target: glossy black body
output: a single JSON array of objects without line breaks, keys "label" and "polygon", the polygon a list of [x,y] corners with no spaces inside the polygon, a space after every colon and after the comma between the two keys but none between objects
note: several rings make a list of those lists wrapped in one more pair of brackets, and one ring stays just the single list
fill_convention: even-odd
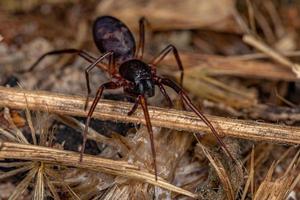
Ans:
[{"label": "glossy black body", "polygon": [[141,95],[145,95],[147,97],[151,97],[155,95],[155,85],[153,80],[151,68],[145,63],[137,59],[132,59],[127,61],[126,61],[120,65],[119,70],[119,74],[125,79],[131,82],[131,84],[127,85],[129,86],[124,88],[124,91],[135,96]]},{"label": "glossy black body", "polygon": [[129,59],[133,58],[135,53],[136,47],[134,38],[131,32],[125,24],[119,20],[111,16],[103,16],[96,19],[93,26],[93,35],[95,43],[97,47],[101,53],[105,53],[110,51],[114,52],[114,56],[116,63],[121,63]]}]

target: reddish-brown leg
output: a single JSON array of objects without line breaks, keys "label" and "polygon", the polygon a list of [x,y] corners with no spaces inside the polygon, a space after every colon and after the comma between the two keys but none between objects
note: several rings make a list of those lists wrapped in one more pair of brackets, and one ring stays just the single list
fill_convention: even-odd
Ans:
[{"label": "reddish-brown leg", "polygon": [[157,182],[157,171],[156,158],[156,154],[154,144],[153,132],[152,127],[148,110],[146,98],[144,96],[140,95],[139,95],[136,100],[133,107],[132,108],[128,113],[128,116],[132,115],[137,109],[139,104],[141,104],[145,118],[146,123],[148,132],[149,134],[151,146],[151,149],[153,158],[153,162],[155,174],[155,179]]},{"label": "reddish-brown leg", "polygon": [[203,121],[210,129],[216,138],[218,142],[229,157],[234,161],[236,161],[235,160],[223,141],[222,140],[216,130],[207,118],[194,106],[187,94],[183,91],[181,87],[171,80],[166,78],[159,78],[157,77],[158,80],[156,81],[167,86],[171,88],[177,92],[181,97],[182,98],[184,103]]},{"label": "reddish-brown leg", "polygon": [[141,19],[140,17],[139,24],[139,38],[138,47],[135,53],[135,58],[140,59],[144,58],[143,57],[144,50],[145,38],[145,22],[147,21],[146,18],[142,17]]},{"label": "reddish-brown leg", "polygon": [[155,150],[154,141],[153,132],[150,118],[148,110],[146,98],[142,95],[139,95],[138,98],[143,110],[144,115],[148,132],[149,134],[151,146],[152,155],[153,157],[153,162],[155,175],[155,179],[157,182],[157,171],[156,158],[156,154]]},{"label": "reddish-brown leg", "polygon": [[139,103],[139,96],[135,101],[134,105],[131,109],[127,114],[129,116],[130,116],[137,110]]},{"label": "reddish-brown leg", "polygon": [[169,108],[172,108],[173,106],[173,104],[171,100],[164,87],[162,84],[158,83],[157,85],[158,85],[161,92],[164,96],[168,102],[169,106]]},{"label": "reddish-brown leg", "polygon": [[115,56],[114,58],[114,53],[112,50],[109,58],[108,69],[108,73],[109,73],[111,77],[115,74],[117,73],[116,67]]},{"label": "reddish-brown leg", "polygon": [[85,69],[85,74],[87,90],[87,94],[86,101],[84,109],[86,110],[88,105],[89,97],[91,92],[90,85],[89,77],[89,73],[93,68],[97,66],[97,64],[103,60],[108,57],[109,58],[108,71],[109,73],[113,73],[113,70],[115,70],[114,55],[113,57],[114,53],[112,52],[108,52],[99,57]]},{"label": "reddish-brown leg", "polygon": [[123,85],[113,82],[108,82],[103,84],[99,87],[99,88],[96,94],[96,96],[94,100],[88,113],[87,118],[85,124],[85,128],[83,134],[83,142],[80,157],[80,163],[82,160],[85,148],[87,137],[88,129],[91,118],[94,111],[102,95],[104,89],[115,89],[120,87]]},{"label": "reddish-brown leg", "polygon": [[159,55],[150,62],[151,67],[152,66],[156,66],[171,52],[172,52],[174,56],[177,63],[179,69],[181,73],[180,78],[180,86],[182,87],[183,84],[184,70],[179,54],[175,46],[174,46],[170,44],[166,48],[161,51]]},{"label": "reddish-brown leg", "polygon": [[[33,71],[44,58],[51,55],[69,54],[76,54],[83,58],[89,62],[91,63],[94,62],[96,58],[95,58],[88,53],[82,50],[74,49],[64,49],[62,50],[57,50],[48,52],[42,55],[29,69],[25,70],[19,71],[19,73],[25,73]],[[106,71],[106,69],[105,65],[101,63],[99,66],[102,69]]]}]

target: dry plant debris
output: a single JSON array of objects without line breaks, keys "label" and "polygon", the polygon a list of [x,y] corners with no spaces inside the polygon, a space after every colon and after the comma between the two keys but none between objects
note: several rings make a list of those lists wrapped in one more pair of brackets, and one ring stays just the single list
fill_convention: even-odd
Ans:
[{"label": "dry plant debris", "polygon": [[250,35],[245,35],[243,38],[244,41],[248,44],[253,46],[264,53],[269,56],[276,61],[284,66],[289,67],[296,75],[299,80],[300,77],[300,65],[296,63],[291,62],[290,60],[279,53],[275,51],[270,47],[267,46],[267,45]]},{"label": "dry plant debris", "polygon": [[[264,199],[300,199],[299,169],[300,112],[298,103],[300,99],[298,75],[299,51],[300,5],[297,1],[271,0],[210,0],[165,1],[161,0],[134,0],[126,2],[114,0],[89,1],[55,0],[12,0],[0,2],[0,84],[0,141],[0,199],[154,199]],[[76,56],[49,57],[33,72],[23,75],[17,73],[29,67],[42,53],[55,49],[80,48],[99,55],[93,44],[90,27],[93,20],[100,15],[113,15],[126,23],[137,34],[139,17],[146,16],[152,25],[147,27],[146,50],[147,59],[157,55],[162,48],[171,43],[178,47],[185,69],[184,87],[195,104],[200,107],[223,137],[225,143],[238,162],[233,162],[226,157],[208,132],[208,128],[190,112],[179,109],[167,109],[162,96],[157,95],[151,100],[150,113],[154,130],[159,176],[158,182],[154,181],[148,137],[141,111],[130,117],[126,115],[131,106],[126,97],[116,94],[106,93],[105,98],[118,101],[102,100],[97,107],[92,125],[89,131],[87,153],[82,164],[78,162],[82,139],[81,134],[86,113],[83,109],[86,90],[83,70],[87,63]],[[159,73],[178,80],[179,76],[173,59],[170,55],[158,69]],[[108,79],[103,72],[96,70],[91,79],[93,89]],[[176,104],[178,97],[172,93],[171,98]]]},{"label": "dry plant debris", "polygon": [[[17,109],[29,109],[39,111],[44,111],[63,115],[82,116],[86,116],[87,112],[83,108],[85,101],[85,97],[40,91],[29,91],[12,88],[0,87],[0,106],[6,106]],[[300,144],[300,128],[296,127],[279,125],[267,123],[261,123],[253,121],[238,120],[225,118],[221,117],[212,116],[208,117],[214,126],[219,128],[219,132],[224,135],[255,140],[276,142],[279,143],[285,143]],[[190,132],[209,131],[209,129],[194,113],[185,111],[178,111],[174,109],[167,109],[156,107],[149,107],[149,112],[154,126],[169,128]],[[93,117],[104,120],[112,120],[145,124],[142,111],[140,110],[132,116],[128,116],[127,112],[131,109],[132,105],[128,103],[105,100],[101,100],[96,107]]]}]

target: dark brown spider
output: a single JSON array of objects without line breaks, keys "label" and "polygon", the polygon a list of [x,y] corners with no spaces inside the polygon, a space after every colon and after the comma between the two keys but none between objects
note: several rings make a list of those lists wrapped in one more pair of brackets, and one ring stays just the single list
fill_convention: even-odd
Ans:
[{"label": "dark brown spider", "polygon": [[[234,160],[232,156],[215,129],[208,119],[196,108],[182,88],[183,74],[183,67],[177,50],[173,45],[169,45],[161,51],[159,55],[153,59],[149,64],[142,61],[144,48],[145,18],[141,18],[139,22],[140,33],[139,31],[140,38],[137,50],[134,37],[131,32],[125,24],[119,20],[111,16],[103,16],[96,19],[93,26],[93,35],[96,46],[102,54],[99,58],[95,58],[83,50],[73,49],[66,49],[48,52],[42,55],[26,72],[31,71],[48,55],[62,54],[66,53],[73,54],[77,54],[86,60],[91,63],[85,70],[87,89],[87,98],[85,108],[87,110],[88,100],[91,91],[89,81],[89,72],[95,67],[102,69],[111,75],[111,81],[100,85],[97,91],[96,96],[89,110],[86,121],[83,136],[83,143],[80,158],[81,162],[84,151],[87,138],[88,129],[90,121],[96,106],[102,95],[104,89],[112,89],[123,88],[124,92],[136,98],[136,100],[132,108],[127,115],[132,115],[136,110],[139,104],[142,106],[151,143],[151,147],[155,174],[155,178],[157,181],[156,151],[155,151],[152,127],[147,106],[147,98],[154,96],[155,92],[155,86],[157,85],[164,96],[167,100],[170,106],[172,106],[172,102],[165,89],[164,86],[168,86],[180,95],[185,105],[189,107],[211,130],[222,147],[225,152]],[[171,51],[176,60],[179,70],[181,71],[180,86],[168,78],[157,76],[156,71],[156,67]],[[108,65],[101,62],[108,59]]]}]

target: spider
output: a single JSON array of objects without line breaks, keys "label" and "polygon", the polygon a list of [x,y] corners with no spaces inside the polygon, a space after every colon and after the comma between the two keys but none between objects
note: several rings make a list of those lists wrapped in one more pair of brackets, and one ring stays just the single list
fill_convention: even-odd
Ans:
[{"label": "spider", "polygon": [[[155,86],[157,86],[168,102],[170,107],[172,107],[172,102],[166,91],[164,85],[172,88],[181,98],[185,106],[189,107],[210,129],[225,152],[234,160],[232,156],[216,130],[210,122],[198,109],[192,102],[182,87],[184,69],[177,49],[173,45],[169,45],[165,48],[149,64],[142,61],[144,52],[145,36],[145,25],[147,21],[144,17],[139,20],[139,40],[137,48],[133,35],[127,26],[123,22],[116,18],[111,16],[101,16],[96,19],[93,25],[93,37],[96,45],[102,55],[96,58],[85,51],[77,49],[65,49],[48,52],[42,55],[26,72],[33,70],[46,56],[60,54],[76,54],[91,63],[85,70],[85,74],[87,91],[87,96],[84,108],[86,110],[88,106],[89,98],[91,92],[89,80],[89,74],[92,69],[97,67],[107,72],[111,77],[110,81],[100,85],[97,91],[96,95],[88,112],[83,135],[83,141],[80,156],[80,161],[82,161],[86,143],[89,124],[96,106],[102,96],[103,90],[123,88],[124,92],[135,98],[135,102],[132,108],[127,115],[132,115],[137,109],[139,105],[141,105],[144,115],[148,132],[150,138],[154,169],[155,176],[155,180],[157,180],[156,152],[155,151],[152,127],[147,105],[147,98],[155,96]],[[156,72],[156,67],[169,53],[173,54],[181,73],[180,80],[180,85],[168,78],[158,76]],[[106,60],[106,63],[101,62]]]}]

